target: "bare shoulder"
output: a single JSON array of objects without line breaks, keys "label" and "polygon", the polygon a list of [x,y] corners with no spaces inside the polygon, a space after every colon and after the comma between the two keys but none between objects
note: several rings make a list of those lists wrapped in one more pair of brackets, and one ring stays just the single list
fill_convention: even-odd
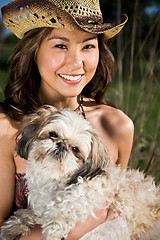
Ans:
[{"label": "bare shoulder", "polygon": [[105,105],[103,106],[101,106],[100,109],[101,115],[100,120],[102,123],[102,124],[110,126],[110,129],[112,129],[112,132],[113,136],[118,137],[122,137],[120,136],[127,134],[125,133],[131,132],[131,134],[134,130],[134,127],[133,122],[122,110],[112,107]]},{"label": "bare shoulder", "polygon": [[116,163],[120,163],[123,167],[127,166],[132,148],[134,131],[134,126],[132,120],[122,111],[114,107],[107,105],[99,104],[101,105],[94,103],[96,102],[92,102],[88,108],[86,107],[87,110],[86,115],[87,119],[91,122],[92,126],[99,132],[103,139],[106,143],[107,146],[109,146],[112,157],[112,161]]},{"label": "bare shoulder", "polygon": [[121,164],[121,166],[125,167],[128,165],[128,161],[129,161],[133,143],[134,130],[134,126],[132,120],[122,111],[113,107],[106,106],[102,106],[100,112],[101,110],[101,115],[100,120],[104,134],[108,134],[108,132],[110,133],[110,137],[114,140],[115,148],[117,151],[117,158],[116,162],[117,164]]},{"label": "bare shoulder", "polygon": [[97,104],[93,103],[88,109],[87,115],[89,119],[93,125],[99,124],[97,125],[102,128],[104,131],[107,130],[107,133],[112,135],[112,137],[117,137],[121,136],[127,132],[129,131],[133,132],[134,131],[134,127],[133,122],[123,111],[114,107],[107,105]]},{"label": "bare shoulder", "polygon": [[1,159],[3,158],[4,160],[4,156],[8,156],[5,158],[10,159],[13,157],[13,156],[15,152],[15,147],[16,141],[15,141],[18,130],[18,125],[11,119],[8,116],[3,110],[3,109],[0,105],[0,151]]},{"label": "bare shoulder", "polygon": [[14,185],[15,173],[16,167],[15,169],[14,155],[15,143],[16,129],[13,125],[11,120],[5,113],[2,108],[1,106],[0,109],[0,190],[1,194],[0,205],[0,222],[3,222],[4,218],[7,217],[10,213],[13,206],[14,196],[14,190],[15,186]]},{"label": "bare shoulder", "polygon": [[12,137],[10,136],[14,136],[17,131],[17,128],[13,121],[8,117],[1,106],[0,107],[0,136],[1,138],[5,136]]},{"label": "bare shoulder", "polygon": [[[15,151],[16,141],[15,141],[17,133],[17,129],[15,123],[9,118],[5,112],[4,112],[2,107],[0,107],[0,160],[1,170],[0,168],[1,178],[2,176],[2,172],[5,176],[8,174],[12,175],[10,174],[14,172],[15,172],[15,166],[14,157]],[[4,170],[5,168],[5,172]]]}]

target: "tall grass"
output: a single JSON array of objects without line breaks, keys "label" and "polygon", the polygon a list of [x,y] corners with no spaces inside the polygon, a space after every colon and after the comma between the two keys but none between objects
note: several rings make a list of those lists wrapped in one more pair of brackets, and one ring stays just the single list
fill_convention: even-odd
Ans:
[{"label": "tall grass", "polygon": [[[113,85],[109,91],[106,97],[116,104],[116,106],[123,110],[126,114],[130,116],[134,123],[135,127],[134,142],[129,165],[134,168],[139,168],[149,174],[153,175],[158,183],[160,180],[160,80],[160,51],[158,48],[158,43],[160,35],[160,30],[158,22],[160,21],[160,16],[157,17],[152,24],[150,29],[148,29],[148,33],[145,38],[140,41],[138,47],[135,42],[137,31],[136,32],[138,5],[139,0],[135,0],[135,4],[134,13],[132,30],[130,34],[131,38],[128,37],[128,42],[124,42],[123,36],[121,33],[117,39],[117,65],[116,74]],[[116,2],[119,3],[119,0]]]},{"label": "tall grass", "polygon": [[0,43],[0,100],[1,102],[4,98],[4,92],[7,82],[9,73],[8,70],[8,63],[7,65],[8,59],[11,53],[13,48],[13,44],[10,44]]},{"label": "tall grass", "polygon": [[1,70],[0,71],[0,101],[3,101],[4,97],[4,92],[8,77],[8,75],[7,71]]}]

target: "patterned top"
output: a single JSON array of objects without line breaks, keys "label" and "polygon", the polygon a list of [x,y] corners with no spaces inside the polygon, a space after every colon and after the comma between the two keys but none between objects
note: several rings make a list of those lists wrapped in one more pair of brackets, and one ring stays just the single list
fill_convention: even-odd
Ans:
[{"label": "patterned top", "polygon": [[25,174],[21,174],[17,173],[15,176],[15,202],[14,211],[18,210],[19,209],[26,209],[28,204],[27,201],[27,193],[28,193],[26,181],[25,176]]}]

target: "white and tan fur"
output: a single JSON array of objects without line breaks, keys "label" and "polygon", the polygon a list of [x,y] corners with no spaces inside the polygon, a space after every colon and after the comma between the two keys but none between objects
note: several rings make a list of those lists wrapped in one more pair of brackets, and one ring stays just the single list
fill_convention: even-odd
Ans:
[{"label": "white and tan fur", "polygon": [[109,206],[111,201],[113,201],[109,211],[120,211],[121,213],[119,218],[115,220],[101,225],[81,238],[84,240],[88,239],[97,240],[159,240],[160,236],[160,194],[159,187],[156,187],[152,177],[145,177],[143,173],[136,170],[123,169],[119,166],[109,163],[109,154],[105,145],[96,131],[91,127],[90,123],[79,114],[67,109],[58,112],[55,108],[48,106],[44,106],[35,113],[31,115],[24,123],[21,131],[18,137],[17,151],[20,156],[28,160],[26,168],[26,176],[29,193],[28,196],[29,209],[17,210],[1,229],[1,240],[9,240],[13,239],[17,236],[24,235],[36,224],[41,224],[43,231],[43,239],[48,240],[52,239],[57,240],[65,239],[70,230],[74,227],[76,222],[85,220],[90,213],[94,214],[94,208],[103,208],[102,203],[107,200]]}]

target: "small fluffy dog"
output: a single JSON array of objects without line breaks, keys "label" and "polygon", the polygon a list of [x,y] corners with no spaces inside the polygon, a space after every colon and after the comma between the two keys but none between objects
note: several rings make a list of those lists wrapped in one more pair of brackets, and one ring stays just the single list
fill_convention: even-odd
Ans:
[{"label": "small fluffy dog", "polygon": [[74,227],[76,222],[85,220],[90,213],[94,214],[94,208],[103,208],[102,203],[107,200],[108,206],[112,203],[109,211],[121,211],[120,218],[101,225],[80,239],[117,240],[160,240],[160,194],[159,187],[156,187],[152,177],[145,177],[144,174],[136,170],[131,170],[123,169],[119,166],[109,163],[109,154],[105,145],[96,131],[91,127],[90,123],[79,114],[70,110],[57,111],[54,107],[44,106],[34,114],[29,117],[24,123],[18,137],[17,152],[20,156],[28,160],[26,171],[26,177],[29,191],[28,195],[29,209],[18,210],[6,223],[2,228],[1,237],[4,240],[16,239],[17,236],[25,235],[35,224],[42,224],[43,239],[48,240],[60,240],[65,239],[70,230]]}]

